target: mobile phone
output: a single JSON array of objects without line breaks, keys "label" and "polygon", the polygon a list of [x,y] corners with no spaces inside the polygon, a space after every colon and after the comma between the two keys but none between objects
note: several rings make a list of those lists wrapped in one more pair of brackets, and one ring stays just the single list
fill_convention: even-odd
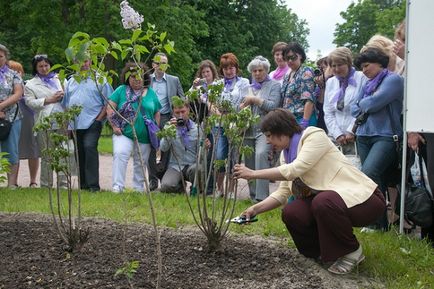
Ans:
[{"label": "mobile phone", "polygon": [[230,222],[238,224],[244,224],[248,223],[257,222],[258,220],[259,219],[255,216],[251,216],[249,220],[246,219],[246,216],[238,216],[230,220]]}]

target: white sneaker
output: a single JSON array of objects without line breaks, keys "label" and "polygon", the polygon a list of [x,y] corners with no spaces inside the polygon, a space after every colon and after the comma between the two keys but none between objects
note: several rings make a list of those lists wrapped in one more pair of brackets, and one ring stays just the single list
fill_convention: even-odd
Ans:
[{"label": "white sneaker", "polygon": [[113,185],[112,192],[116,194],[123,192],[121,191],[123,191],[122,188],[116,185],[114,187]]},{"label": "white sneaker", "polygon": [[372,233],[376,231],[377,230],[367,227],[362,227],[360,231],[362,233]]}]

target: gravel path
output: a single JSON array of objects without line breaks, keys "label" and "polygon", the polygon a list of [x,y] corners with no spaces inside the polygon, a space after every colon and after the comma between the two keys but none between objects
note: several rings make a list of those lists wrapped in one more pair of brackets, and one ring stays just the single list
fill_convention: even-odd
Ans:
[{"label": "gravel path", "polygon": [[[111,190],[112,182],[112,168],[113,160],[112,155],[104,154],[100,156],[100,167],[99,171],[100,177],[100,186],[102,190]],[[28,187],[30,183],[29,173],[28,169],[27,160],[20,160],[20,167],[18,179],[18,185],[22,187]],[[238,190],[239,194],[237,199],[248,199],[249,195],[247,183],[244,179],[239,181]],[[128,164],[127,170],[126,185],[127,189],[132,187],[132,157]],[[273,192],[277,187],[279,183],[270,183],[270,192]],[[73,180],[73,187],[77,188],[78,181],[76,177]],[[38,173],[37,182],[39,186],[39,171]]]}]

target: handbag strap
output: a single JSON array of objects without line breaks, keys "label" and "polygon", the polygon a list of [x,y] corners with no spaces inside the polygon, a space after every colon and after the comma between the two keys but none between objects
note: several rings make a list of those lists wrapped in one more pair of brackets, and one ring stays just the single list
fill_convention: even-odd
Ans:
[{"label": "handbag strap", "polygon": [[[392,137],[396,145],[399,146],[399,136],[398,136],[396,127],[393,121],[391,109],[391,104],[389,104],[388,107],[388,115],[391,123],[393,136]],[[398,147],[397,148],[398,150]]]}]

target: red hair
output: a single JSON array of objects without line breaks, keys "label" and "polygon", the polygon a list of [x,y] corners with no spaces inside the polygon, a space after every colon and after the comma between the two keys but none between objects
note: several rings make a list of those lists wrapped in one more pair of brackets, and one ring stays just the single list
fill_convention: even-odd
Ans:
[{"label": "red hair", "polygon": [[219,71],[222,76],[223,74],[223,68],[227,68],[233,66],[236,68],[237,74],[239,73],[239,63],[237,57],[232,53],[226,53],[221,56],[220,61]]}]

